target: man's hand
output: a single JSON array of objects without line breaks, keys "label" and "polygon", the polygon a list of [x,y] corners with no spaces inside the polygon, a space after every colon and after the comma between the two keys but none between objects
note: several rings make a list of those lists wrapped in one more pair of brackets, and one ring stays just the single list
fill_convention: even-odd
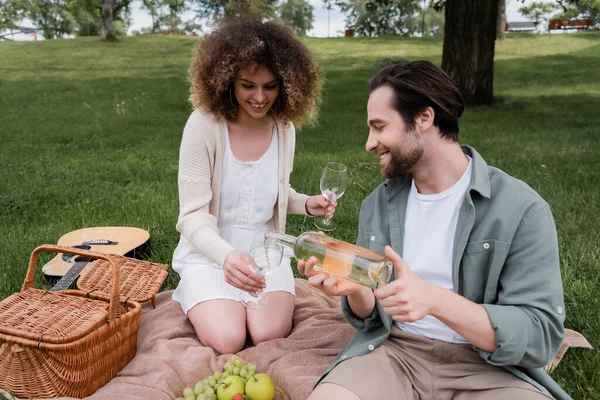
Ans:
[{"label": "man's hand", "polygon": [[321,216],[325,215],[329,220],[333,217],[338,202],[328,200],[322,195],[316,195],[308,198],[306,205],[306,210],[310,216]]},{"label": "man's hand", "polygon": [[[243,252],[239,250],[235,250],[230,252],[225,261],[223,266],[225,281],[235,287],[247,292],[252,293],[259,292],[266,287],[266,282],[264,276],[254,275],[248,265],[248,256]],[[250,262],[254,262],[254,260],[250,258]]]},{"label": "man's hand", "polygon": [[435,293],[438,291],[439,287],[422,279],[413,271],[406,264],[402,259],[390,246],[386,246],[385,250],[385,254],[393,263],[396,271],[397,279],[375,290],[374,294],[384,308],[385,312],[392,316],[395,321],[402,322],[413,322],[421,319],[430,314],[434,306],[435,298]]},{"label": "man's hand", "polygon": [[348,280],[335,277],[316,270],[314,268],[318,261],[315,257],[311,257],[308,261],[298,260],[297,266],[299,273],[309,278],[308,281],[312,286],[318,289],[328,296],[346,296],[360,293],[364,289],[369,289]]}]

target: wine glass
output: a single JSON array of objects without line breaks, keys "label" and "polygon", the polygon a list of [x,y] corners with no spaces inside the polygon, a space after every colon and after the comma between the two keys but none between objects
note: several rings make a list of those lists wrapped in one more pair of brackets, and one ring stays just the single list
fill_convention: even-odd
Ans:
[{"label": "wine glass", "polygon": [[[250,269],[254,274],[262,276],[267,276],[272,274],[274,269],[280,265],[282,261],[284,248],[268,237],[266,228],[257,231],[250,245],[248,253],[246,253],[246,260]],[[268,298],[263,292],[253,293],[249,293],[242,291],[240,294],[240,300],[246,308],[256,309],[264,307],[268,303]]]},{"label": "wine glass", "polygon": [[[339,199],[344,193],[346,189],[348,181],[347,167],[341,163],[333,162],[328,162],[323,171],[320,182],[320,189],[325,198],[331,201]],[[315,226],[323,231],[331,231],[335,229],[337,225],[325,216],[324,218],[315,220]]]}]

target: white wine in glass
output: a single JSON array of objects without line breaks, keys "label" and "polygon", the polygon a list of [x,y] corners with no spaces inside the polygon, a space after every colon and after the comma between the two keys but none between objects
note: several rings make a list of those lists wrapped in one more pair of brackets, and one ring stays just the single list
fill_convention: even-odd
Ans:
[{"label": "white wine in glass", "polygon": [[[320,188],[322,193],[325,198],[331,201],[334,201],[340,198],[344,193],[347,187],[348,179],[347,167],[343,164],[335,162],[328,162],[323,171],[320,182]],[[337,225],[325,216],[323,219],[319,218],[315,220],[315,226],[323,231],[331,231],[335,229]]]},{"label": "white wine in glass", "polygon": [[[254,274],[262,276],[271,275],[274,269],[281,264],[283,257],[283,248],[272,239],[266,235],[267,229],[261,229],[256,233],[246,256],[246,260],[250,269]],[[253,309],[263,308],[268,302],[268,298],[263,292],[255,293],[240,292],[240,300],[244,306]]]}]

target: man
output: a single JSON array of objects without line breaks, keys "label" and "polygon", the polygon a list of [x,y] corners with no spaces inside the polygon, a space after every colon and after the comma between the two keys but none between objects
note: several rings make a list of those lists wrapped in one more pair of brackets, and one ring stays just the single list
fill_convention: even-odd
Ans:
[{"label": "man", "polygon": [[309,399],[541,399],[569,397],[542,369],[558,351],[564,336],[564,303],[555,224],[548,204],[526,184],[487,164],[475,150],[458,144],[458,120],[465,107],[457,85],[431,62],[417,61],[385,68],[374,76],[369,85],[367,150],[379,156],[382,174],[388,179],[364,200],[361,209],[357,245],[388,255],[395,267],[394,281],[375,290],[319,273],[312,268],[317,259],[299,262],[299,271],[309,277],[309,282],[329,295],[342,296],[342,308],[345,315],[358,332],[320,379]]}]

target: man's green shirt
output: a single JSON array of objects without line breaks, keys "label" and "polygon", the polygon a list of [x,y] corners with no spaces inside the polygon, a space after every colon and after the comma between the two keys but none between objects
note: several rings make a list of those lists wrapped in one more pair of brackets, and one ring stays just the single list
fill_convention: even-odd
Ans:
[{"label": "man's green shirt", "polygon": [[[475,150],[464,145],[462,150],[474,160],[471,181],[460,208],[453,248],[452,272],[454,291],[485,308],[495,331],[497,349],[492,353],[474,347],[484,360],[493,365],[502,367],[558,399],[571,399],[542,369],[556,354],[563,340],[565,311],[555,223],[548,205],[537,193],[526,184],[487,164]],[[403,251],[405,214],[411,179],[409,174],[385,181],[362,202],[357,244],[383,254],[385,245],[389,245],[400,255]],[[330,366],[323,376],[340,362],[352,357],[367,354],[387,339],[393,321],[378,302],[372,315],[366,319],[359,319],[352,312],[344,296],[342,306],[345,316],[358,332]]]}]

